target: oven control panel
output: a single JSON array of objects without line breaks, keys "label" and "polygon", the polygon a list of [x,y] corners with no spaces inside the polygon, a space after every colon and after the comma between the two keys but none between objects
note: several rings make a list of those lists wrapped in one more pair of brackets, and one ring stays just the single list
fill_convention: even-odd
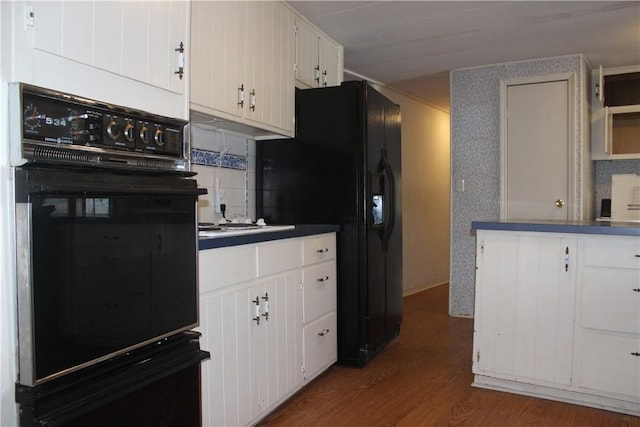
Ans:
[{"label": "oven control panel", "polygon": [[153,169],[189,171],[189,135],[188,122],[182,120],[155,115],[133,109],[117,106],[20,83],[21,133],[21,157],[28,162],[70,163],[117,168]]}]

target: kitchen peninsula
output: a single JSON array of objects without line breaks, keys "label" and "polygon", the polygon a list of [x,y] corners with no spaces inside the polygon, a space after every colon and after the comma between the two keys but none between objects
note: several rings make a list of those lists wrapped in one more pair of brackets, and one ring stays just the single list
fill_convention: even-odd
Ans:
[{"label": "kitchen peninsula", "polygon": [[627,222],[488,221],[471,223],[476,233],[476,281],[473,359],[474,386],[545,398],[636,415],[640,414],[640,223]]},{"label": "kitchen peninsula", "polygon": [[292,228],[264,228],[245,234],[200,239],[199,263],[200,329],[203,346],[211,350],[213,358],[202,366],[203,425],[253,425],[337,360],[336,235],[340,227],[336,225],[297,225]]}]

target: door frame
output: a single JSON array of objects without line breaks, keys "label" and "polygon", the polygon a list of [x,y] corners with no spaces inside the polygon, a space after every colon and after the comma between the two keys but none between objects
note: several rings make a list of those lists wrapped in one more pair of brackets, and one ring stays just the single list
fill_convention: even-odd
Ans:
[{"label": "door frame", "polygon": [[508,176],[507,147],[507,112],[506,108],[507,100],[507,90],[509,86],[552,82],[559,81],[567,81],[568,89],[567,117],[569,121],[568,126],[568,160],[569,160],[567,177],[568,183],[568,194],[566,205],[569,220],[575,218],[575,203],[579,200],[576,196],[576,182],[575,178],[576,168],[576,116],[576,91],[575,86],[576,76],[575,71],[555,74],[507,79],[500,79],[500,219],[503,221],[507,220],[506,215],[507,192],[506,185]]}]

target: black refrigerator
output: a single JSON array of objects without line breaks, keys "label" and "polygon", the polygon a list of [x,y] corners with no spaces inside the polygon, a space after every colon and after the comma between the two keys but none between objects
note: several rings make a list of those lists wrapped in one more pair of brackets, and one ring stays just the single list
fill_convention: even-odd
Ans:
[{"label": "black refrigerator", "polygon": [[402,233],[400,108],[364,81],[347,81],[340,86],[300,90],[296,90],[296,136],[292,139],[266,140],[257,142],[256,193],[257,216],[272,224],[337,224],[341,226],[337,239],[338,364],[362,366],[398,336],[402,320]]}]

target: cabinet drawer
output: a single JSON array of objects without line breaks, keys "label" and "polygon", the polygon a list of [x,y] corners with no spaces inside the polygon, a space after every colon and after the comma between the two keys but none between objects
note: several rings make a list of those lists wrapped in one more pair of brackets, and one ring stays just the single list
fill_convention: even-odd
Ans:
[{"label": "cabinet drawer", "polygon": [[630,333],[640,333],[640,293],[633,290],[640,287],[638,280],[638,271],[618,269],[586,269],[581,277],[582,295],[582,327]]},{"label": "cabinet drawer", "polygon": [[199,251],[199,287],[200,293],[203,293],[228,286],[233,284],[245,282],[256,278],[256,250],[254,245],[249,246],[239,246]]},{"label": "cabinet drawer", "polygon": [[629,237],[620,236],[594,237],[583,238],[581,255],[583,259],[582,263],[586,266],[592,266],[616,268],[627,268],[640,269],[640,237],[628,236]]},{"label": "cabinet drawer", "polygon": [[336,266],[334,262],[330,262],[310,267],[303,270],[302,276],[304,287],[303,322],[306,323],[336,309]]},{"label": "cabinet drawer", "polygon": [[303,240],[303,265],[309,265],[333,259],[335,259],[336,246],[335,241],[335,234],[327,234],[315,238],[311,238]]},{"label": "cabinet drawer", "polygon": [[582,387],[609,393],[616,393],[631,397],[633,401],[640,402],[640,357],[631,354],[640,352],[640,336],[627,337],[591,332],[582,332],[578,372],[578,383]]},{"label": "cabinet drawer", "polygon": [[257,276],[261,277],[281,272],[299,268],[301,264],[301,258],[300,241],[297,239],[289,239],[278,242],[272,242],[263,245],[259,245],[257,249]]},{"label": "cabinet drawer", "polygon": [[337,360],[337,342],[336,315],[334,311],[304,327],[304,351],[305,379],[309,380],[318,374],[323,368],[327,368]]}]

